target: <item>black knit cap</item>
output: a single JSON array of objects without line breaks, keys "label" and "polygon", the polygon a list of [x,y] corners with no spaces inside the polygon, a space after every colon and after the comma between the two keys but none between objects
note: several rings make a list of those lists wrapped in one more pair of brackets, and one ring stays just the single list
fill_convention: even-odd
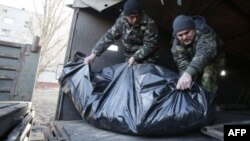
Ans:
[{"label": "black knit cap", "polygon": [[192,17],[191,17],[184,15],[180,15],[176,17],[173,23],[173,31],[175,36],[176,34],[177,33],[184,30],[194,29],[195,27],[194,21],[193,21]]},{"label": "black knit cap", "polygon": [[123,11],[125,16],[133,15],[136,14],[140,14],[141,12],[141,8],[139,3],[138,0],[127,0],[125,4],[124,3],[124,7]]}]

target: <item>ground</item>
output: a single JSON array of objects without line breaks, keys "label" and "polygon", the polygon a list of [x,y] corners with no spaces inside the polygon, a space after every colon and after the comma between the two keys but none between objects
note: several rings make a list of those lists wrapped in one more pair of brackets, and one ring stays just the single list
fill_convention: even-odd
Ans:
[{"label": "ground", "polygon": [[36,138],[43,138],[41,134],[42,129],[45,127],[49,127],[49,123],[55,119],[55,115],[57,104],[58,97],[59,93],[59,88],[55,88],[51,89],[51,88],[49,89],[36,89],[33,94],[32,103],[32,107],[35,111],[35,116],[33,121],[32,132],[33,133],[31,137],[32,138],[34,138],[30,140],[39,140]]},{"label": "ground", "polygon": [[57,104],[58,96],[58,89],[42,90],[36,89],[33,95],[32,102],[32,106],[35,111],[35,116],[34,121],[33,123],[37,124],[46,125],[51,121],[53,121],[55,117],[56,108]]}]

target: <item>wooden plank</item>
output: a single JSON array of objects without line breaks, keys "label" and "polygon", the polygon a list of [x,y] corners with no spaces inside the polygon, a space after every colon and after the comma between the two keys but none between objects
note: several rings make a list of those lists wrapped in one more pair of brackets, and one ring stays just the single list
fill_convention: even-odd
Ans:
[{"label": "wooden plank", "polygon": [[[44,137],[45,137],[44,141],[54,141],[55,139],[55,138],[52,133],[50,129],[48,128],[43,128]],[[61,141],[59,139],[56,140]]]},{"label": "wooden plank", "polygon": [[33,112],[25,116],[25,117],[20,124],[15,127],[8,136],[7,140],[11,141],[22,140],[25,138],[30,130],[33,118],[34,118],[34,110]]},{"label": "wooden plank", "polygon": [[29,138],[27,137],[25,137],[23,141],[29,141]]},{"label": "wooden plank", "polygon": [[42,130],[43,130],[41,126],[37,125],[33,125],[31,131],[29,140],[32,141],[45,141],[45,139],[44,134]]},{"label": "wooden plank", "polygon": [[66,134],[66,132],[62,131],[63,129],[63,125],[57,124],[58,125],[51,124],[51,130],[56,136],[56,138],[60,141],[71,141]]},{"label": "wooden plank", "polygon": [[27,125],[24,129],[20,137],[20,140],[23,141],[28,134],[31,128],[31,124],[27,124]]},{"label": "wooden plank", "polygon": [[14,127],[20,123],[25,115],[27,114],[29,109],[30,109],[31,103],[29,102],[0,102],[0,134],[0,138],[6,134],[8,132]]}]

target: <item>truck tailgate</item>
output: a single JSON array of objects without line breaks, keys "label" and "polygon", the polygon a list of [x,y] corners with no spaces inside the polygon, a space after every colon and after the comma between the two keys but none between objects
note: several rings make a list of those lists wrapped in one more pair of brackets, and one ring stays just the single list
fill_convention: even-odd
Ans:
[{"label": "truck tailgate", "polygon": [[89,124],[83,120],[59,121],[55,121],[51,123],[51,129],[45,133],[50,134],[50,139],[46,140],[54,140],[55,137],[60,141],[111,141],[115,140],[124,141],[177,141],[214,141],[223,140],[223,135],[224,137],[223,130],[224,124],[249,124],[250,115],[250,111],[217,111],[215,115],[215,120],[213,124],[209,126],[202,128],[201,131],[197,130],[183,135],[174,136],[156,137],[148,137],[128,135],[113,132],[99,129]]},{"label": "truck tailgate", "polygon": [[56,121],[51,124],[53,134],[55,135],[58,140],[69,141],[121,141],[171,141],[206,141],[217,140],[205,135],[204,135],[198,131],[191,133],[183,135],[174,136],[160,137],[146,137],[138,136],[126,135],[113,132],[100,129],[96,128],[82,120],[77,120],[75,121]]}]

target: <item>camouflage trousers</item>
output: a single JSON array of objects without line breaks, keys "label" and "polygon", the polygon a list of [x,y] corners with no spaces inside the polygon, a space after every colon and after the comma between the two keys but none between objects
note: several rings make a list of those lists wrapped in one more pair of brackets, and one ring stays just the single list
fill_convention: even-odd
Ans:
[{"label": "camouflage trousers", "polygon": [[216,94],[218,87],[218,82],[217,84],[218,78],[218,71],[215,66],[211,65],[207,66],[206,66],[201,77],[199,77],[198,83],[200,83],[200,85],[208,91],[214,94]]}]

